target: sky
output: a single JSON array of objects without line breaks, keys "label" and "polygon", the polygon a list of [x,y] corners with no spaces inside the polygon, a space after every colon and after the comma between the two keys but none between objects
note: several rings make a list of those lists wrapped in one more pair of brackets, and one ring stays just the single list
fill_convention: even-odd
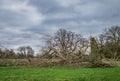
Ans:
[{"label": "sky", "polygon": [[38,50],[43,46],[44,42],[42,39],[44,35],[53,35],[57,30],[62,28],[81,34],[85,37],[87,37],[91,35],[89,34],[96,35],[100,34],[103,30],[104,28],[108,28],[112,26],[120,25],[120,0],[0,0],[0,45],[1,45],[8,48],[16,49],[20,46],[32,46],[34,50]]}]

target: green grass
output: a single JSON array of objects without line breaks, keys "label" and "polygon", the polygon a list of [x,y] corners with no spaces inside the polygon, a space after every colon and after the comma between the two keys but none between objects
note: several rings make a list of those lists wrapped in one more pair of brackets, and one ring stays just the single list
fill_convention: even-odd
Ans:
[{"label": "green grass", "polygon": [[81,68],[77,69],[65,68],[31,68],[15,67],[0,67],[0,81],[120,81],[120,68]]}]

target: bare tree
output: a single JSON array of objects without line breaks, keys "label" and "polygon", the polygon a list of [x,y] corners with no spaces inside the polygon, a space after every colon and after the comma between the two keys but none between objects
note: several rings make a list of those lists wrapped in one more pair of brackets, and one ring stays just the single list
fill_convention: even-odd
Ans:
[{"label": "bare tree", "polygon": [[80,34],[76,34],[70,31],[68,31],[64,29],[59,29],[55,35],[53,36],[49,36],[48,34],[46,38],[45,36],[46,46],[46,47],[42,49],[43,56],[44,55],[49,55],[49,56],[61,58],[63,60],[69,60],[75,58],[81,59],[81,54],[85,53],[85,51],[87,48],[87,43],[88,43],[86,39],[81,36]]},{"label": "bare tree", "polygon": [[34,49],[33,51],[32,47],[28,46],[26,47],[27,51],[27,57],[29,58],[33,58],[34,56]]},{"label": "bare tree", "polygon": [[13,49],[6,49],[8,48],[2,49],[0,47],[0,58],[6,58],[13,59],[14,58],[15,60],[16,56],[16,55]]},{"label": "bare tree", "polygon": [[105,56],[107,55],[109,58],[116,59],[120,58],[120,50],[119,52],[120,48],[120,27],[118,26],[114,26],[112,27],[104,30],[104,32],[100,35],[99,39],[100,37],[101,43],[101,44],[104,50]]},{"label": "bare tree", "polygon": [[21,46],[23,47],[19,47],[18,49],[19,53],[18,51],[18,57],[21,58],[30,58],[34,57],[34,49],[33,51],[32,47],[28,46],[24,47],[26,46]]}]

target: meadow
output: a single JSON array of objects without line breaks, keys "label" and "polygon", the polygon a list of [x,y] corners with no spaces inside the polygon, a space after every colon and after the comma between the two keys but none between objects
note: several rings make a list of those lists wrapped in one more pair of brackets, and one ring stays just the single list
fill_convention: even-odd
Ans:
[{"label": "meadow", "polygon": [[59,67],[53,68],[38,68],[22,67],[0,67],[0,81],[120,81],[120,69],[119,67],[109,68],[63,68]]}]

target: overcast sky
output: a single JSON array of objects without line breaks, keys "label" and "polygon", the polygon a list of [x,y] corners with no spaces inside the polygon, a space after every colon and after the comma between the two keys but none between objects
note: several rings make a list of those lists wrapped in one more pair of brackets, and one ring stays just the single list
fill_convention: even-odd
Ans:
[{"label": "overcast sky", "polygon": [[105,28],[110,27],[116,25],[120,25],[120,0],[0,0],[0,42],[4,47],[13,48],[15,49],[16,48],[20,46],[24,46],[28,45],[33,47],[36,51],[37,50],[43,45],[43,40],[42,42],[41,37],[47,34],[51,35],[55,33],[58,29],[62,28],[73,31],[74,32],[82,34],[82,35],[87,37],[88,36],[91,34],[97,35],[98,34]]}]

